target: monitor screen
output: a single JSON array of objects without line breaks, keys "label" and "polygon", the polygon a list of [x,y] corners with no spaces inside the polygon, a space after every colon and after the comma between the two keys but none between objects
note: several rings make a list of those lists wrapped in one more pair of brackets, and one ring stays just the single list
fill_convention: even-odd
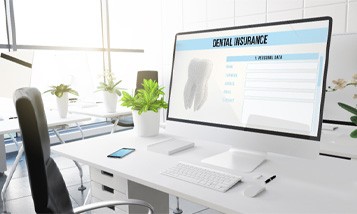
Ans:
[{"label": "monitor screen", "polygon": [[167,120],[171,121],[195,124],[291,137],[315,140],[320,140],[324,94],[332,20],[329,16],[317,18],[235,27],[229,28],[179,33],[176,36],[169,96],[169,107],[167,113]]}]

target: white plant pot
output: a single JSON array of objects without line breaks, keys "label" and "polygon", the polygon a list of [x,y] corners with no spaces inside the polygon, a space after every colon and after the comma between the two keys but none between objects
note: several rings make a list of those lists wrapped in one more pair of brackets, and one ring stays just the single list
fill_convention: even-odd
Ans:
[{"label": "white plant pot", "polygon": [[117,102],[118,98],[117,94],[108,92],[107,91],[103,91],[104,102],[105,108],[108,113],[112,113],[116,112]]},{"label": "white plant pot", "polygon": [[62,97],[58,98],[56,95],[57,107],[58,111],[60,116],[60,118],[65,118],[67,117],[68,109],[68,92],[64,92],[66,93],[63,93]]},{"label": "white plant pot", "polygon": [[138,135],[138,136],[143,137],[147,137],[154,136],[158,135],[159,131],[160,120],[160,116],[159,112],[156,113],[152,111],[144,112],[140,115],[139,116],[138,111],[134,110],[133,111],[133,115],[134,129]]}]

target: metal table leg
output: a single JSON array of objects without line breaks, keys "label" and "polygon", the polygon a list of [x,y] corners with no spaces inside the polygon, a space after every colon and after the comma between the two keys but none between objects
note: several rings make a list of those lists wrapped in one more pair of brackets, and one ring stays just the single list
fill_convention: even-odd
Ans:
[{"label": "metal table leg", "polygon": [[173,214],[182,214],[183,212],[181,208],[180,210],[179,203],[179,197],[176,196],[176,198],[177,206],[175,210],[173,210]]},{"label": "metal table leg", "polygon": [[[10,133],[7,134],[9,135],[11,139],[14,143],[19,151],[20,147],[17,141],[14,136]],[[22,158],[18,161],[22,161],[23,159]]]},{"label": "metal table leg", "polygon": [[[81,185],[78,189],[79,191],[83,191],[87,188],[83,185],[83,171],[81,166],[80,165],[77,161],[74,161],[74,162],[77,167],[79,171],[81,183]],[[63,140],[60,136],[57,130],[55,129],[53,129],[53,130],[57,137],[63,145],[64,144],[66,143]]]},{"label": "metal table leg", "polygon": [[82,137],[82,140],[84,140],[84,135],[83,131],[78,122],[74,123],[76,124],[78,128],[81,133]]},{"label": "metal table leg", "polygon": [[7,177],[1,192],[1,198],[3,202],[3,213],[7,213],[6,208],[6,196],[5,198],[6,191],[12,178],[14,173],[21,158],[24,151],[24,149],[22,145],[21,145],[18,151],[18,153],[14,162],[11,168],[8,176]]},{"label": "metal table leg", "polygon": [[19,150],[19,145],[17,141],[14,136],[10,133],[8,133],[8,134],[13,142],[14,142],[18,150]]},{"label": "metal table leg", "polygon": [[119,116],[117,119],[116,117],[115,123],[114,121],[113,127],[111,131],[111,134],[113,134],[117,125],[119,121]]}]

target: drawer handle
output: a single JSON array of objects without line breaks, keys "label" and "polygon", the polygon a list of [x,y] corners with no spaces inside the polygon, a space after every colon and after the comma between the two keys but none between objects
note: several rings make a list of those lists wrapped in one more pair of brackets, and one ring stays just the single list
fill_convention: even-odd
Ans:
[{"label": "drawer handle", "polygon": [[101,174],[111,177],[113,177],[113,174],[105,171],[101,170]]},{"label": "drawer handle", "polygon": [[102,185],[102,190],[105,191],[109,192],[113,194],[114,193],[114,189],[104,185]]}]

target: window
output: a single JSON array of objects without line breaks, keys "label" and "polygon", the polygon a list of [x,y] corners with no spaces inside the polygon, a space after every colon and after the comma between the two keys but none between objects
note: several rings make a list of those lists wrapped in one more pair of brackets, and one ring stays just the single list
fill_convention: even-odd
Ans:
[{"label": "window", "polygon": [[148,69],[143,66],[146,63],[143,63],[145,58],[143,53],[129,53],[111,52],[112,71],[115,76],[117,80],[122,80],[122,82],[119,87],[121,87],[129,89],[134,89],[136,86],[136,77],[137,71],[145,69]]},{"label": "window", "polygon": [[22,45],[60,46],[79,47],[92,47],[100,48],[102,45],[101,22],[100,0],[36,0],[18,0],[13,1],[14,5],[15,22],[16,26],[17,44]]},{"label": "window", "polygon": [[[50,85],[56,85],[60,83],[70,84],[80,95],[80,99],[89,100],[96,100],[101,99],[101,93],[93,93],[98,85],[103,79],[103,71],[111,66],[111,70],[118,80],[123,80],[120,86],[129,89],[134,88],[136,83],[136,71],[146,69],[157,70],[152,64],[159,65],[156,60],[152,60],[153,56],[160,60],[160,56],[149,51],[149,56],[143,53],[144,48],[154,48],[158,50],[160,46],[160,38],[154,38],[160,30],[161,22],[160,1],[150,2],[139,0],[128,1],[104,0],[9,0],[13,3],[14,21],[16,33],[16,44],[10,44],[19,51],[30,50],[34,52],[31,86],[36,87],[43,91],[48,89]],[[105,26],[102,31],[102,20],[104,25],[109,17],[110,59],[108,54],[107,44],[102,42],[107,40],[107,30]],[[5,21],[0,18],[0,32],[4,31],[4,45],[0,47],[5,50],[7,42]],[[5,17],[4,7],[0,15]],[[105,8],[108,4],[108,15]],[[51,97],[46,94],[44,98]],[[130,49],[126,51],[122,49]]]},{"label": "window", "polygon": [[[78,91],[80,95],[80,99],[87,100],[95,100],[96,95],[94,92],[103,72],[103,56],[100,0],[33,0],[29,1],[25,0],[18,0],[13,1],[16,30],[16,39],[19,52],[22,49],[34,50],[34,54],[32,74],[31,86],[39,88],[40,92],[48,89],[50,85],[57,85],[61,83],[70,84],[72,88]],[[45,93],[44,98],[50,101],[55,100],[49,95]]]},{"label": "window", "polygon": [[146,14],[147,7],[144,5],[146,1],[135,0],[127,1],[109,0],[108,4],[109,8],[110,28],[111,48],[142,48],[145,43],[146,35],[145,26],[149,24],[145,14]]},{"label": "window", "polygon": [[[48,90],[50,85],[57,85],[61,83],[70,84],[72,88],[78,91],[81,99],[86,100],[92,100],[96,95],[94,92],[101,76],[103,68],[102,53],[100,52],[74,51],[39,50],[35,51],[33,64],[32,79],[31,85],[37,87],[41,91]],[[49,94],[45,94],[45,98],[49,96]]]},{"label": "window", "polygon": [[4,0],[1,4],[0,2],[0,45],[5,45],[7,44],[7,40],[6,25],[6,20],[5,9]]}]

